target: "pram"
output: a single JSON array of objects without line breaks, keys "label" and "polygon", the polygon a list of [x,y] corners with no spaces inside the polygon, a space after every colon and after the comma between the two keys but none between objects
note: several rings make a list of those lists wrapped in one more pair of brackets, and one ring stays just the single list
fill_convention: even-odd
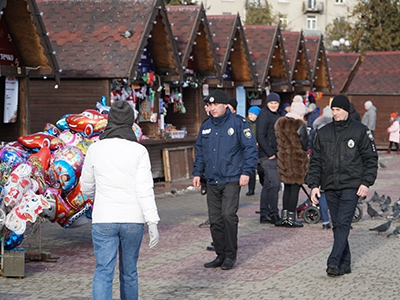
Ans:
[{"label": "pram", "polygon": [[[306,194],[307,198],[304,202],[297,206],[296,210],[297,218],[299,220],[303,219],[306,223],[311,224],[315,224],[319,222],[321,218],[321,214],[320,212],[319,205],[313,204],[310,198],[310,195],[303,185],[301,185],[302,190]],[[355,213],[352,222],[357,222],[361,220],[363,215],[363,209],[359,202],[356,207]]]}]

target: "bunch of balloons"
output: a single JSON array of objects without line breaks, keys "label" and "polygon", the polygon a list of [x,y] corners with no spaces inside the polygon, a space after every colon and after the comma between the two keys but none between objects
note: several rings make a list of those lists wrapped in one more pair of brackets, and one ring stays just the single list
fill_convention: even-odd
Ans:
[{"label": "bunch of balloons", "polygon": [[80,226],[90,221],[93,201],[82,193],[79,180],[86,152],[89,146],[96,141],[107,125],[108,107],[103,104],[98,103],[95,109],[89,109],[79,114],[73,114],[65,115],[54,124],[46,123],[42,132],[32,134],[19,137],[16,141],[5,144],[0,150],[0,230],[5,229],[5,236],[4,245],[6,250],[10,250],[21,244],[28,222],[35,223],[38,217],[44,218],[65,228]]}]

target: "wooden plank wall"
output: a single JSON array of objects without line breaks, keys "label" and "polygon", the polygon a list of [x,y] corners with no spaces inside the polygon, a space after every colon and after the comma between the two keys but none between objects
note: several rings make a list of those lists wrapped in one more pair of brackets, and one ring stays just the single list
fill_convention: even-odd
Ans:
[{"label": "wooden plank wall", "polygon": [[54,89],[55,82],[49,79],[45,80],[41,79],[31,79],[29,85],[29,101],[31,125],[30,131],[33,133],[43,131],[45,124],[50,123],[55,124],[63,115],[68,114],[80,113],[87,109],[95,109],[97,102],[101,101],[102,94],[109,99],[110,83],[108,79],[79,80],[67,79],[62,80],[58,89]]}]

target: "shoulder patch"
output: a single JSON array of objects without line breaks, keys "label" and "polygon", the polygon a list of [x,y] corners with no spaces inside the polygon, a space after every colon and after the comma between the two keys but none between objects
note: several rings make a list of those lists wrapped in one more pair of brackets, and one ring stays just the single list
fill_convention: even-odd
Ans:
[{"label": "shoulder patch", "polygon": [[243,131],[244,136],[249,139],[252,137],[252,132],[250,128],[245,128]]},{"label": "shoulder patch", "polygon": [[368,129],[366,132],[367,135],[369,139],[373,142],[374,140],[374,138],[371,131]]}]

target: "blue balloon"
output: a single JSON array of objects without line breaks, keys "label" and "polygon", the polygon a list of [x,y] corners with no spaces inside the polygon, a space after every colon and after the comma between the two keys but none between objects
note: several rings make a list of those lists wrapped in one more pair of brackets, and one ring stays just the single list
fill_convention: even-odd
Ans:
[{"label": "blue balloon", "polygon": [[11,250],[18,246],[22,243],[24,237],[23,234],[16,234],[15,232],[11,232],[11,234],[5,239],[4,244],[4,250]]}]

